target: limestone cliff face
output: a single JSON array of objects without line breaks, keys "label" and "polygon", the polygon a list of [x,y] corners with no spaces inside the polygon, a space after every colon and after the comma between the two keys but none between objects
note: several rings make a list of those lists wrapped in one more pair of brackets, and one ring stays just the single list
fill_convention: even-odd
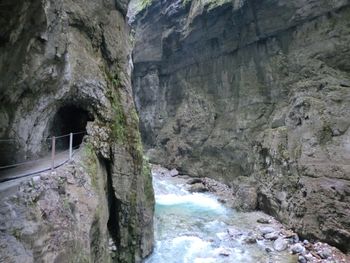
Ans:
[{"label": "limestone cliff face", "polygon": [[[182,172],[197,176],[207,176],[220,179],[235,188],[239,206],[244,208],[245,200],[256,198],[258,207],[277,217],[304,237],[326,240],[346,251],[350,251],[350,208],[349,204],[350,176],[350,2],[346,0],[332,1],[239,0],[231,1],[201,1],[159,0],[138,14],[134,20],[136,33],[135,37],[133,85],[136,104],[140,114],[142,135],[152,161],[179,168]],[[251,202],[250,209],[257,203]]]},{"label": "limestone cliff face", "polygon": [[[130,77],[131,65],[129,61],[131,49],[129,33],[129,28],[125,21],[125,17],[128,1],[122,0],[75,1],[63,0],[22,0],[18,1],[0,0],[0,121],[1,157],[0,166],[37,158],[47,155],[49,148],[46,140],[51,136],[86,128],[87,134],[84,144],[94,157],[91,164],[82,163],[89,172],[103,178],[97,188],[93,189],[90,198],[84,191],[65,196],[67,204],[74,203],[81,210],[88,206],[86,220],[77,217],[69,223],[74,222],[69,231],[70,237],[54,240],[60,252],[45,253],[50,249],[39,251],[43,244],[35,244],[28,239],[20,239],[21,227],[2,226],[1,230],[12,236],[13,241],[21,244],[31,260],[37,262],[86,262],[86,257],[92,262],[108,262],[105,246],[109,237],[113,239],[118,251],[114,258],[114,262],[138,262],[151,252],[153,237],[153,207],[154,203],[150,172],[143,158],[141,141],[138,129],[138,119],[133,102]],[[48,226],[47,233],[37,232],[39,241],[51,243],[50,230],[53,234],[60,225],[44,218],[37,227]],[[33,206],[41,206],[36,201],[47,198],[39,195]],[[76,261],[69,255],[76,255],[82,256]],[[16,252],[17,246],[8,247]],[[12,139],[4,144],[2,139]],[[58,194],[53,189],[53,199]],[[12,233],[9,229],[19,229]],[[90,236],[86,234],[91,227]],[[83,205],[90,201],[91,205]],[[19,262],[10,257],[15,262]]]}]

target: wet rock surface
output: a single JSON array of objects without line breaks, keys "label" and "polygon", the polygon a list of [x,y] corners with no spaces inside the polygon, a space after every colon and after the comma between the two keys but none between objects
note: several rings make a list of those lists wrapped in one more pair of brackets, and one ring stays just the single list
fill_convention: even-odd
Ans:
[{"label": "wet rock surface", "polygon": [[350,249],[349,207],[350,153],[349,141],[350,135],[350,58],[349,2],[345,0],[330,2],[326,0],[316,1],[207,1],[191,0],[183,4],[179,1],[156,1],[134,18],[135,37],[133,86],[136,104],[140,113],[141,128],[150,160],[168,167],[175,167],[182,173],[197,177],[212,177],[234,189],[235,197],[250,200],[248,205],[236,198],[237,205],[247,210],[257,207],[278,218],[305,238],[327,241],[345,251]]}]

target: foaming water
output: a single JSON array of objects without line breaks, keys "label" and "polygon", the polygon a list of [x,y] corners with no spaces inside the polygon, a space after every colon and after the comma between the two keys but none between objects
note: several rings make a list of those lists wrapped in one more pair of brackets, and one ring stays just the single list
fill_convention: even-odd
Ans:
[{"label": "foaming water", "polygon": [[222,205],[212,198],[206,195],[198,193],[194,193],[196,194],[188,195],[190,194],[184,195],[170,194],[160,195],[156,196],[156,199],[157,205],[172,206],[178,205],[183,206],[187,206],[195,208],[200,208],[209,210],[213,210],[213,212],[224,212],[225,208]]},{"label": "foaming water", "polygon": [[222,263],[234,262],[237,263],[294,262],[287,253],[278,254],[268,253],[265,250],[266,246],[271,245],[263,242],[259,242],[255,244],[243,244],[241,238],[234,239],[228,235],[227,228],[234,227],[247,232],[256,227],[256,219],[261,215],[258,213],[238,213],[224,206],[211,194],[196,193],[192,194],[186,190],[185,180],[180,178],[174,178],[161,176],[157,174],[153,174],[153,184],[156,198],[155,219],[155,246],[153,254],[145,260],[145,263]]}]

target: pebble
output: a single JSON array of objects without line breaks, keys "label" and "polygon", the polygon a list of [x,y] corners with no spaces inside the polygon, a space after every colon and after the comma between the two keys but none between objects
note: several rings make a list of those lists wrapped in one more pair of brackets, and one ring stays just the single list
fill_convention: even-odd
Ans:
[{"label": "pebble", "polygon": [[291,247],[291,250],[294,255],[295,254],[303,254],[305,252],[305,248],[299,243],[296,244]]},{"label": "pebble", "polygon": [[304,245],[309,245],[309,241],[305,239],[303,242]]},{"label": "pebble", "polygon": [[280,237],[281,238],[276,239],[274,242],[273,246],[276,251],[285,251],[283,250],[287,249],[287,245],[288,245],[286,240],[284,238]]}]

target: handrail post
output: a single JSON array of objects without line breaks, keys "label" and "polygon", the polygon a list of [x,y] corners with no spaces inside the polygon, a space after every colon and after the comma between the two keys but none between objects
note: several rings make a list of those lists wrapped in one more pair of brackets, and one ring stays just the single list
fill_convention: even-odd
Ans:
[{"label": "handrail post", "polygon": [[73,141],[73,133],[70,133],[69,149],[69,160],[72,160],[72,155]]},{"label": "handrail post", "polygon": [[51,170],[53,173],[55,164],[55,161],[54,163],[55,159],[55,136],[53,136],[52,139],[52,147],[51,162]]}]

